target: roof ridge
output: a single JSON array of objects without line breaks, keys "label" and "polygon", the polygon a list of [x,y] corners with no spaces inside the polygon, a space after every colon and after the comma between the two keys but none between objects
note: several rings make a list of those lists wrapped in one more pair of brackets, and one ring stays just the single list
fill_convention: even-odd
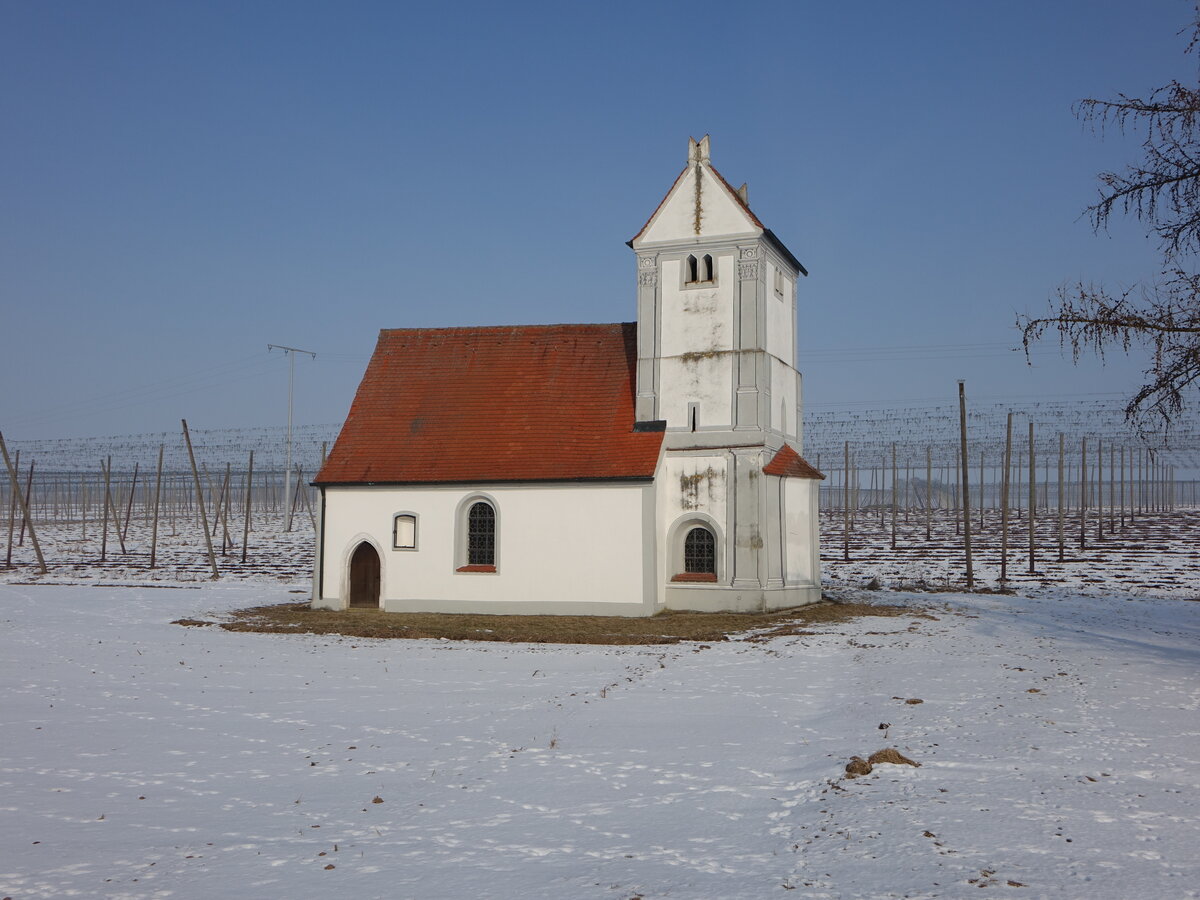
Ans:
[{"label": "roof ridge", "polygon": [[637,324],[632,322],[607,322],[603,323],[553,323],[449,326],[380,328],[381,333],[404,332],[417,333],[446,332],[466,332],[520,330],[532,331],[536,330],[541,331],[566,328],[573,329],[619,328],[629,325]]}]

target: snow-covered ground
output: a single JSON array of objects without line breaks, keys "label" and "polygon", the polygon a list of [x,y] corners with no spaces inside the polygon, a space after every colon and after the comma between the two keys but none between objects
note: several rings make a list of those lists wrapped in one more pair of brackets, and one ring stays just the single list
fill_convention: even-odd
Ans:
[{"label": "snow-covered ground", "polygon": [[[776,895],[827,898],[980,896],[978,887],[1016,897],[1165,898],[1200,897],[1200,604],[1178,599],[1098,597],[1045,589],[1038,597],[880,594],[872,597],[929,608],[934,617],[866,618],[798,637],[663,647],[564,647],[259,635],[169,624],[179,618],[215,618],[228,609],[295,598],[299,585],[230,584],[126,587],[0,584],[0,897],[757,898]],[[893,746],[922,766],[881,765],[861,779],[843,777],[847,760]]]}]

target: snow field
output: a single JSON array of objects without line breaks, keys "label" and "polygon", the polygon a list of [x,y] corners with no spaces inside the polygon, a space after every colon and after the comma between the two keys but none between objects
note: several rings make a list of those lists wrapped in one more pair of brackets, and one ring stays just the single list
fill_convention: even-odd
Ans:
[{"label": "snow field", "polygon": [[[663,647],[572,647],[268,636],[169,624],[174,618],[215,618],[224,610],[291,597],[286,586],[220,584],[189,588],[115,588],[39,585],[0,585],[0,652],[4,737],[0,745],[0,897],[89,897],[762,897],[797,889],[817,898],[974,896],[980,884],[1023,897],[1197,897],[1200,604],[1161,599],[898,595],[903,602],[929,605],[934,617],[864,618],[814,635]],[[878,765],[868,777],[845,779],[846,760],[894,745],[922,767]]]}]

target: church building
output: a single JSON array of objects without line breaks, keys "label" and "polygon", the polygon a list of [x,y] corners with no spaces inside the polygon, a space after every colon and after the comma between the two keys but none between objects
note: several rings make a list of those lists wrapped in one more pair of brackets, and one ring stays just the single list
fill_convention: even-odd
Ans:
[{"label": "church building", "polygon": [[818,489],[821,476],[802,456],[802,387],[797,365],[797,281],[807,270],[749,208],[745,184],[736,190],[711,166],[709,137],[689,141],[687,165],[630,245],[635,255],[636,323],[383,330],[339,437],[316,479],[321,510],[312,601],[313,608],[367,607],[399,612],[530,613],[647,616],[665,609],[761,611],[805,604],[819,600]]}]

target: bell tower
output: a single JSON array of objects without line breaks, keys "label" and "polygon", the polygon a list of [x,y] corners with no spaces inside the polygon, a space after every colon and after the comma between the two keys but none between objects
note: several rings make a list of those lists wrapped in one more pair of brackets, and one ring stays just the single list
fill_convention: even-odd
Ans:
[{"label": "bell tower", "polygon": [[697,141],[689,138],[687,164],[651,217],[628,245],[636,252],[638,341],[636,410],[638,421],[665,420],[668,448],[726,447],[759,444],[776,450],[786,442],[801,444],[801,381],[796,366],[796,282],[807,271],[750,209],[746,184],[735,190],[711,164],[709,136]]}]

